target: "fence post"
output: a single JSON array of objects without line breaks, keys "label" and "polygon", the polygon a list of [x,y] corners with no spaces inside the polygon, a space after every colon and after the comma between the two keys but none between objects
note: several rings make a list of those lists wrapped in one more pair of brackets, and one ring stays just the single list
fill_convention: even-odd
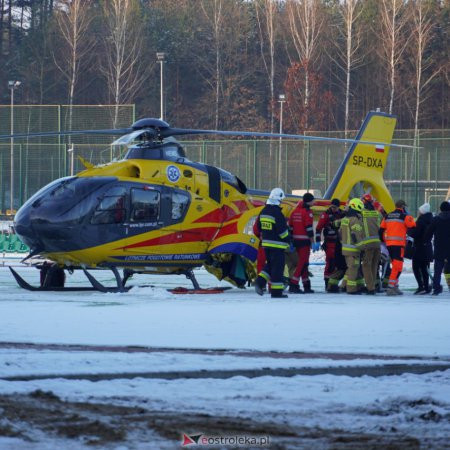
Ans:
[{"label": "fence post", "polygon": [[19,205],[23,205],[23,178],[24,180],[23,173],[23,157],[22,153],[23,149],[23,145],[19,143]]},{"label": "fence post", "polygon": [[414,211],[417,211],[419,205],[418,204],[418,196],[419,164],[419,154],[420,136],[419,138],[420,132],[417,138],[417,142],[414,147],[414,188],[415,186],[414,193]]},{"label": "fence post", "polygon": [[311,174],[310,161],[310,141],[307,141],[306,146],[307,144],[306,161],[307,170],[306,177],[306,188],[309,192],[310,188],[310,178]]},{"label": "fence post", "polygon": [[257,156],[256,158],[257,152],[257,142],[258,141],[254,140],[253,149],[253,165],[252,163],[253,169],[253,183],[252,183],[254,188],[257,188],[256,184],[257,182]]}]

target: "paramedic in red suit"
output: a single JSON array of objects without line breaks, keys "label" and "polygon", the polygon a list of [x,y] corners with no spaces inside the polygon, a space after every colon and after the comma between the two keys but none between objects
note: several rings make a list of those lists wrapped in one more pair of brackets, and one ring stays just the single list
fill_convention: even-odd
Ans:
[{"label": "paramedic in red suit", "polygon": [[326,211],[321,214],[315,230],[315,241],[320,244],[322,232],[323,234],[323,243],[322,248],[324,249],[326,258],[325,263],[324,275],[325,289],[327,289],[330,276],[334,271],[336,267],[335,262],[335,252],[338,230],[331,224],[336,220],[343,218],[343,213],[340,209],[340,200],[335,198],[331,201],[331,205]]},{"label": "paramedic in red suit", "polygon": [[303,201],[299,202],[289,218],[289,225],[292,230],[293,243],[298,255],[298,264],[294,274],[290,281],[289,288],[289,293],[302,293],[299,285],[301,279],[305,293],[311,293],[315,292],[311,288],[311,283],[309,279],[308,269],[311,246],[313,247],[313,251],[317,251],[320,247],[320,243],[314,242],[313,218],[313,214],[310,208],[314,203],[314,197],[310,192],[303,194]]}]

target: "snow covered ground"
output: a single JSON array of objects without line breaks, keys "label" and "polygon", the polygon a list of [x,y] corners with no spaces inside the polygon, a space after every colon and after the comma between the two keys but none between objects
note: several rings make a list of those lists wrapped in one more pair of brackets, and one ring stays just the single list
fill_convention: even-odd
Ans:
[{"label": "snow covered ground", "polygon": [[[409,266],[400,279],[405,296],[352,296],[323,293],[322,265],[311,266],[316,294],[291,296],[285,300],[260,297],[251,289],[232,289],[221,294],[195,295],[174,295],[165,289],[180,286],[191,287],[185,277],[137,276],[129,283],[137,285],[127,293],[103,294],[95,292],[47,293],[28,292],[18,288],[6,267],[0,267],[0,410],[0,449],[91,448],[93,444],[103,448],[126,449],[181,448],[183,436],[237,436],[257,435],[271,438],[267,448],[444,448],[450,448],[450,295],[446,288],[441,296],[414,296],[415,282]],[[143,426],[139,418],[127,423],[126,433],[107,437],[81,430],[63,433],[57,423],[48,430],[31,416],[17,420],[10,399],[30,405],[38,399],[44,416],[56,405],[67,411],[83,406],[85,417],[92,417],[105,405],[140,409],[143,415],[162,416],[157,424]],[[202,287],[222,285],[202,269],[195,273]],[[35,269],[17,268],[31,284],[37,284],[38,273]],[[83,274],[70,275],[68,285],[89,285]],[[377,373],[373,368],[396,366],[396,375]],[[106,284],[114,285],[112,273],[94,273]],[[103,415],[93,423],[109,423],[118,428],[111,415]],[[86,409],[85,403],[98,405],[96,412]],[[212,448],[232,448],[228,441]],[[360,368],[360,376],[352,376],[351,368]],[[304,374],[306,369],[317,369],[316,375]],[[68,418],[81,416],[78,409]]]}]

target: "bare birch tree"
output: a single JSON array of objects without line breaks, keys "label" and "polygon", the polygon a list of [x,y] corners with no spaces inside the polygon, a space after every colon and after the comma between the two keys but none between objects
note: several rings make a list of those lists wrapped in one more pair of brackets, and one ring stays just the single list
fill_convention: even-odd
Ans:
[{"label": "bare birch tree", "polygon": [[215,128],[219,129],[219,110],[220,96],[221,74],[221,61],[222,57],[221,48],[222,43],[221,34],[224,18],[223,8],[224,6],[224,0],[216,0],[208,1],[202,0],[201,5],[202,10],[207,20],[210,24],[212,29],[214,53],[215,59],[214,69],[213,86],[215,93],[215,98],[214,102],[215,106],[214,111],[214,118]]},{"label": "bare birch tree", "polygon": [[91,0],[61,0],[55,13],[56,21],[60,37],[56,41],[52,52],[55,64],[68,82],[68,99],[69,107],[68,128],[72,129],[72,123],[73,105],[76,87],[80,72],[84,66],[88,64],[93,46],[93,42],[89,37],[88,31],[92,21],[92,11],[90,11]]},{"label": "bare birch tree", "polygon": [[133,101],[137,91],[141,88],[147,76],[148,70],[143,67],[142,49],[143,45],[143,27],[138,0],[110,0],[104,3],[104,12],[106,35],[104,40],[105,48],[102,70],[106,78],[110,101],[114,104],[113,127],[117,126],[119,115],[119,105],[128,103]]},{"label": "bare birch tree", "polygon": [[407,22],[407,16],[405,12],[404,0],[381,0],[380,4],[381,24],[382,33],[380,34],[382,56],[387,65],[389,92],[389,114],[393,114],[393,109],[396,87],[397,69],[407,44],[407,39],[402,38],[402,32]]},{"label": "bare birch tree", "polygon": [[[270,95],[270,103],[269,107],[270,115],[270,131],[274,133],[274,110],[273,106],[275,103],[274,82],[275,78],[275,45],[276,23],[276,16],[278,9],[278,3],[274,0],[261,0],[255,2],[255,8],[258,28],[260,41],[260,51],[265,71],[267,75]],[[281,139],[279,145],[279,154],[276,160],[278,165],[278,185],[282,187],[282,176],[281,172],[282,168],[281,159]],[[272,140],[269,145],[269,160],[273,161],[273,154],[274,150]],[[266,51],[266,42],[268,48]]]},{"label": "bare birch tree", "polygon": [[[310,95],[310,91],[309,74],[311,69],[318,57],[318,52],[319,44],[323,23],[323,17],[320,13],[320,0],[286,0],[286,9],[290,30],[290,35],[299,61],[305,68],[304,99],[305,110],[308,110]],[[310,122],[306,119],[305,126],[305,130],[307,130]]]},{"label": "bare birch tree", "polygon": [[[275,53],[276,21],[279,2],[276,0],[260,0],[255,2],[255,6],[257,22],[260,39],[260,51],[263,63],[268,79],[270,98],[270,131],[274,132],[274,115],[272,106],[275,101],[274,85],[275,73]],[[266,41],[268,49],[266,51],[265,47]]]},{"label": "bare birch tree", "polygon": [[345,75],[345,102],[344,123],[345,137],[347,137],[349,127],[350,113],[351,83],[351,78],[352,72],[362,63],[362,58],[359,54],[361,43],[361,34],[356,25],[358,19],[362,12],[359,6],[360,0],[343,0],[339,6],[339,11],[342,18],[342,26],[339,25],[339,29],[345,43],[344,48],[338,48],[338,59],[336,62],[343,71]]},{"label": "bare birch tree", "polygon": [[415,96],[414,127],[414,145],[419,146],[419,129],[420,109],[422,104],[426,99],[425,92],[427,87],[431,82],[439,73],[441,69],[440,67],[433,67],[433,61],[429,46],[432,38],[434,25],[433,16],[428,14],[427,6],[423,0],[415,0],[410,2],[413,26],[411,40],[411,44],[413,51],[414,68]]}]

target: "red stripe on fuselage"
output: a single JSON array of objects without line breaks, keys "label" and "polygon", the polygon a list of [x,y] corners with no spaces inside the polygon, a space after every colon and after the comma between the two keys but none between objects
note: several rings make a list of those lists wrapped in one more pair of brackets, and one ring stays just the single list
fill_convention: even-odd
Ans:
[{"label": "red stripe on fuselage", "polygon": [[215,239],[216,239],[232,234],[237,234],[238,232],[237,226],[237,222],[233,222],[224,226],[219,232]]},{"label": "red stripe on fuselage", "polygon": [[233,202],[239,210],[242,213],[248,210],[249,208],[247,202],[244,200],[237,200]]},{"label": "red stripe on fuselage", "polygon": [[179,231],[163,236],[143,241],[118,248],[119,249],[126,249],[157,246],[200,241],[211,241],[218,229],[218,227],[204,227],[202,228],[196,228]]},{"label": "red stripe on fuselage", "polygon": [[251,202],[251,204],[255,207],[259,207],[265,205],[265,201],[253,199],[249,201]]},{"label": "red stripe on fuselage", "polygon": [[218,208],[196,219],[193,223],[221,223],[229,221],[231,219],[237,219],[240,215],[230,207],[228,205],[224,205],[222,208]]}]

